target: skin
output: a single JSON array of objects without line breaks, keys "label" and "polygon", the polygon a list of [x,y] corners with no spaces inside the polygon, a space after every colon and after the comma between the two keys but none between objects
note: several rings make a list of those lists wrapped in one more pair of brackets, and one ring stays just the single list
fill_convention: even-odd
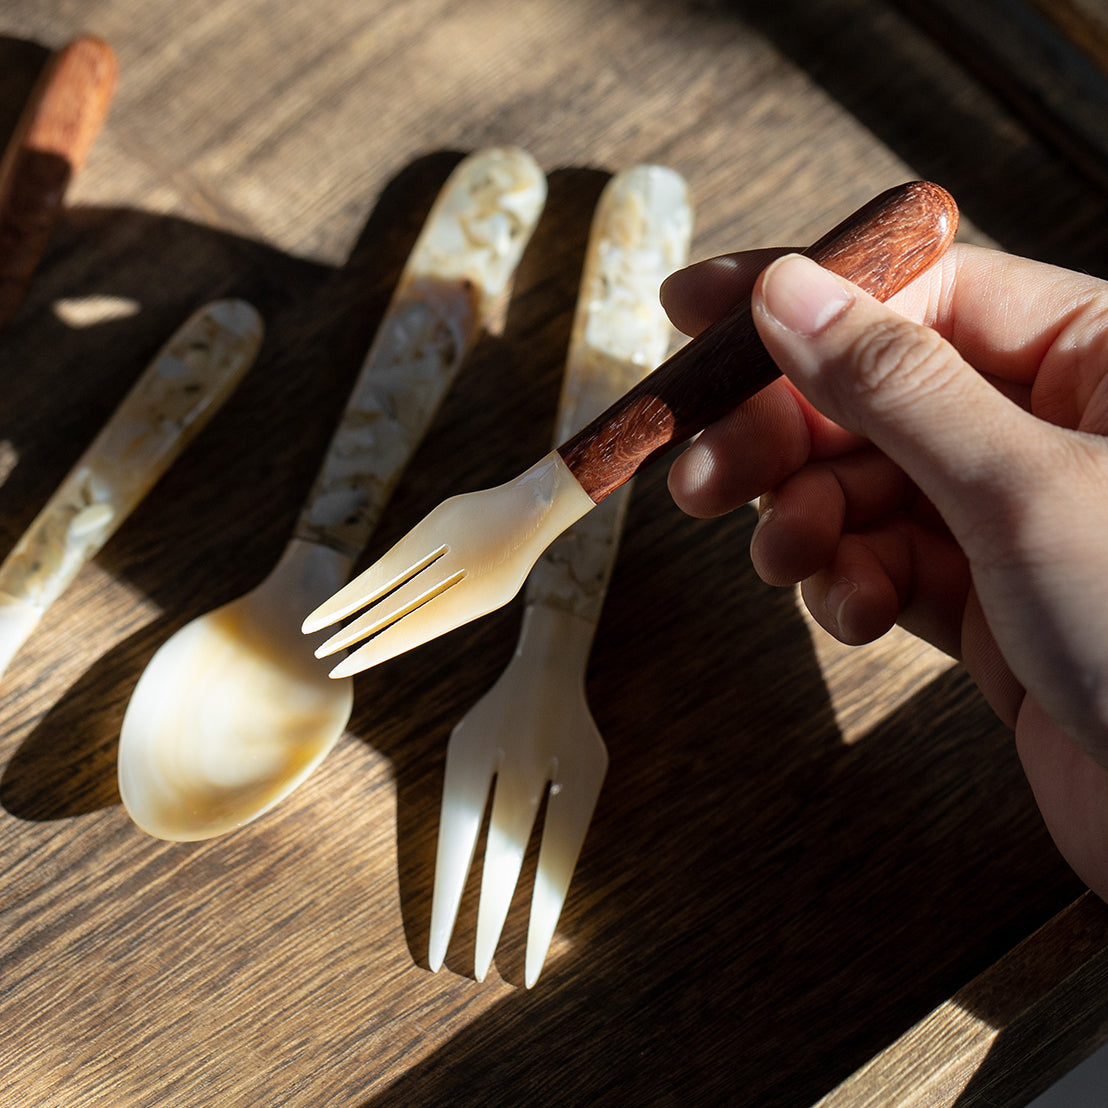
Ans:
[{"label": "skin", "polygon": [[716,516],[761,497],[750,556],[762,579],[777,586],[800,584],[804,602],[820,625],[846,644],[868,643],[897,623],[962,661],[999,717],[1013,729],[1021,761],[1049,831],[1074,871],[1099,895],[1108,899],[1108,404],[1108,282],[1000,253],[958,244],[942,261],[885,305],[794,253],[760,250],[708,260],[672,275],[662,288],[662,302],[677,328],[695,335],[743,296],[750,295],[758,333],[785,376],[703,433],[670,469],[670,489],[678,506],[695,517]]}]

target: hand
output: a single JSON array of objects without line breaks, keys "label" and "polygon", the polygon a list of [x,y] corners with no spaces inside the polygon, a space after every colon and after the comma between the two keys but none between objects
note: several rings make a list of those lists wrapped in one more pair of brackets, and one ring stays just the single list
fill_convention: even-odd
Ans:
[{"label": "hand", "polygon": [[998,715],[1014,728],[1020,757],[1054,840],[1081,878],[1105,897],[1108,891],[1108,438],[1108,282],[994,252],[957,244],[936,266],[884,305],[802,257],[763,251],[710,260],[673,275],[663,287],[663,303],[677,327],[694,335],[748,293],[761,339],[786,376],[710,428],[673,464],[669,484],[677,504],[692,515],[711,517],[762,496],[751,552],[756,571],[771,585],[801,584],[803,599],[817,622],[846,644],[871,641],[897,622],[962,661]]}]

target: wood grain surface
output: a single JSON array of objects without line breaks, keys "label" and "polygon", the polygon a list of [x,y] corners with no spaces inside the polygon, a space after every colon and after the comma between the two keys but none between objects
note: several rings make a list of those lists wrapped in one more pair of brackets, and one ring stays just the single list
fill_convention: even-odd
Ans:
[{"label": "wood grain surface", "polygon": [[663,465],[638,479],[587,683],[612,764],[543,976],[532,991],[522,988],[527,872],[488,980],[471,979],[477,887],[471,883],[444,970],[429,974],[425,950],[443,757],[448,732],[502,670],[518,631],[518,604],[361,676],[349,731],[319,771],[283,805],[246,829],[205,843],[169,845],[138,832],[121,808],[114,779],[117,732],[130,693],[153,650],[184,622],[257,584],[283,549],[374,329],[436,189],[462,154],[494,143],[525,146],[549,174],[549,203],[496,329],[479,341],[365,551],[364,565],[447,495],[506,480],[547,451],[591,209],[610,172],[642,161],[668,164],[686,176],[697,211],[693,258],[746,246],[803,245],[882,189],[918,177],[948,187],[962,210],[960,238],[1108,274],[1108,201],[1098,183],[896,4],[867,0],[325,0],[310,4],[238,0],[8,0],[0,24],[0,124],[10,133],[49,52],[85,32],[109,41],[120,63],[115,101],[24,299],[0,341],[0,550],[6,553],[165,338],[201,302],[227,294],[249,298],[267,318],[263,353],[237,392],[52,610],[0,683],[0,1104],[28,1108],[466,1105],[808,1105],[816,1103],[1020,1104],[1098,1041],[1108,1016],[1103,979],[1108,920],[1063,864],[1042,828],[1010,741],[959,667],[900,633],[857,651],[836,647],[810,625],[792,592],[761,586],[749,566],[750,509],[713,522],[685,519],[668,499]]}]

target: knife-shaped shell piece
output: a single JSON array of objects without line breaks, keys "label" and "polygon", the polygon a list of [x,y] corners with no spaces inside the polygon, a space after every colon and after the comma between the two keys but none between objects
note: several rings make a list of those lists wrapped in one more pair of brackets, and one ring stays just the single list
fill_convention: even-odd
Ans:
[{"label": "knife-shaped shell piece", "polygon": [[189,318],[158,353],[0,566],[0,674],[47,610],[132,511],[227,398],[253,362],[262,341],[262,321],[253,306],[237,299],[211,302]]}]

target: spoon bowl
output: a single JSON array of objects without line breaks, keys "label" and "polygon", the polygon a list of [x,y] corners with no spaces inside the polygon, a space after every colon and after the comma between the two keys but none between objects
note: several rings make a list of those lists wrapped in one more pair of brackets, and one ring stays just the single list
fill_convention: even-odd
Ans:
[{"label": "spoon bowl", "polygon": [[299,631],[303,613],[345,581],[350,560],[326,547],[294,539],[270,574],[254,590],[186,624],[158,649],[137,683],[123,722],[120,739],[119,782],[123,802],[134,821],[152,836],[175,841],[199,840],[228,832],[274,807],[310,775],[343,734],[353,706],[353,679],[335,680],[328,677],[329,666],[314,657],[314,644]]}]

